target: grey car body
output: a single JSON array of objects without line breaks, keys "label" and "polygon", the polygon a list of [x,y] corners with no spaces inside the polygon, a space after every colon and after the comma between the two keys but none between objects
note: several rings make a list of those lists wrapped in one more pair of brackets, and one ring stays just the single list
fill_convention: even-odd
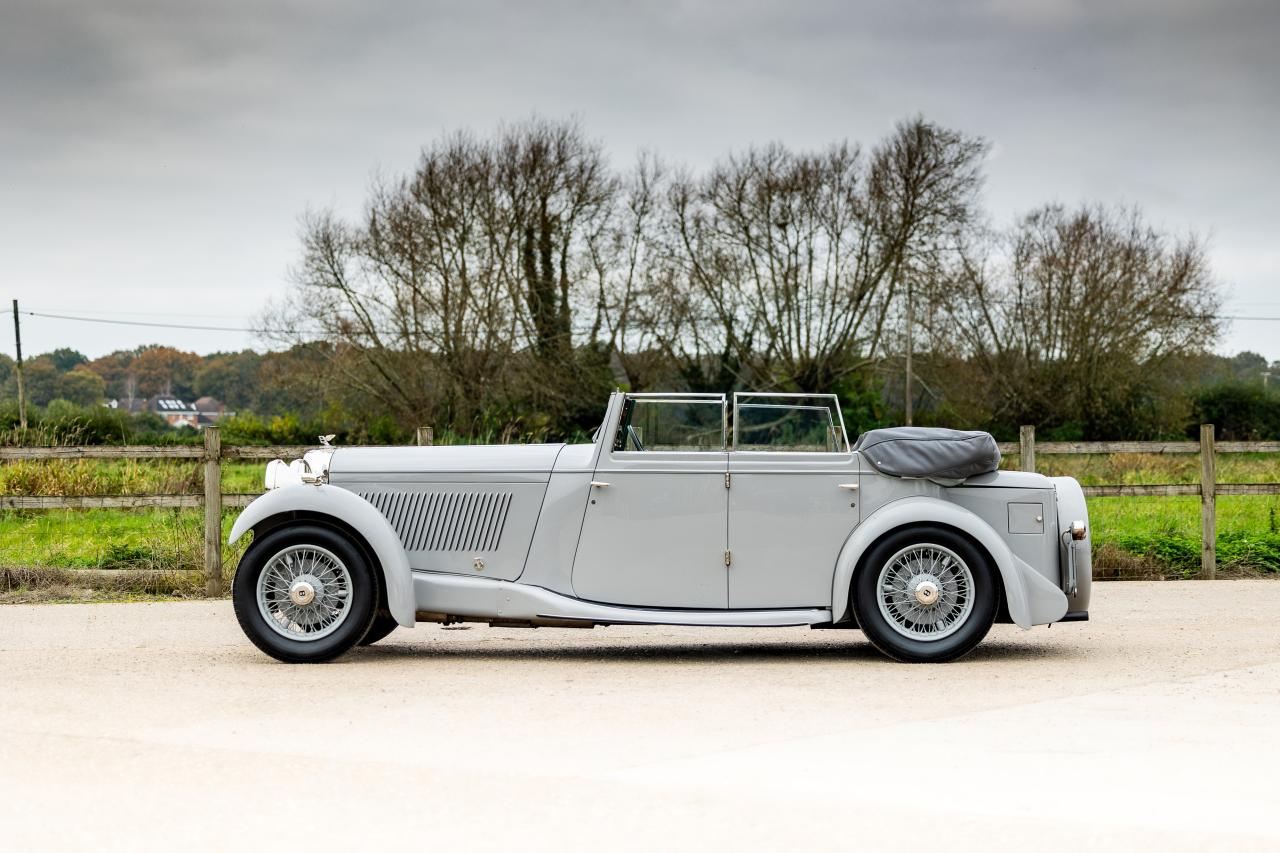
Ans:
[{"label": "grey car body", "polygon": [[[357,579],[336,549],[289,544],[289,530],[324,528],[353,542],[374,577],[378,629],[348,626],[346,646],[421,621],[478,621],[504,625],[580,627],[626,623],[692,625],[862,627],[887,653],[904,660],[952,659],[957,653],[927,655],[953,633],[978,631],[964,620],[1010,621],[1024,628],[1087,618],[1090,590],[1088,519],[1083,493],[1074,479],[994,469],[999,454],[988,435],[950,431],[879,431],[849,446],[837,400],[826,395],[734,395],[732,403],[723,395],[645,395],[617,392],[590,444],[319,449],[290,465],[272,463],[266,494],[249,505],[234,525],[232,542],[254,530],[254,543],[242,564],[257,574],[254,598],[245,579],[237,613],[255,642],[290,641],[284,659],[328,659],[330,651],[307,657],[307,638],[359,598]],[[860,604],[856,576],[877,571],[879,587],[869,587]],[[257,546],[274,535],[275,548],[291,548],[283,562]],[[305,609],[328,600],[321,614]]]}]

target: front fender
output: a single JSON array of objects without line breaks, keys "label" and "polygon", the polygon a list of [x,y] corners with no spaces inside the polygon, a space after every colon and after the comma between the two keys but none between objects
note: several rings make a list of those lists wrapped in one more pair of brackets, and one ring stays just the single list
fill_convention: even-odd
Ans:
[{"label": "front fender", "polygon": [[890,502],[873,513],[856,528],[845,543],[838,558],[833,581],[832,602],[833,622],[849,617],[851,583],[861,557],[881,536],[896,528],[923,523],[935,523],[955,528],[971,536],[991,555],[1001,575],[1005,590],[1010,618],[1022,628],[1059,621],[1066,612],[1067,600],[1062,591],[1010,551],[1006,543],[990,525],[966,509],[933,497],[913,496]]},{"label": "front fender", "polygon": [[282,487],[268,492],[250,503],[235,521],[229,539],[229,544],[233,544],[246,532],[269,518],[291,512],[303,512],[327,516],[341,521],[353,528],[363,537],[378,559],[384,576],[388,609],[399,626],[413,627],[416,621],[412,576],[405,551],[397,534],[383,515],[367,501],[352,492],[332,486],[303,484]]}]

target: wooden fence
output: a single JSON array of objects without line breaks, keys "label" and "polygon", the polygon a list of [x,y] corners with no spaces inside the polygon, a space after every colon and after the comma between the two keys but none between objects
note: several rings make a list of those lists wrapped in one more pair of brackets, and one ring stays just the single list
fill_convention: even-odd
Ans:
[{"label": "wooden fence", "polygon": [[[217,596],[223,591],[221,517],[223,507],[244,507],[259,494],[224,494],[221,490],[221,467],[224,460],[263,460],[297,457],[314,446],[223,446],[217,426],[204,429],[204,445],[181,445],[0,447],[0,460],[112,459],[179,459],[204,464],[204,494],[168,495],[66,496],[0,496],[0,509],[204,508],[204,568],[208,594]],[[1086,486],[1083,493],[1090,497],[1152,496],[1201,496],[1202,578],[1213,579],[1216,573],[1216,495],[1280,495],[1280,483],[1229,484],[1217,482],[1215,458],[1218,453],[1280,453],[1280,442],[1215,442],[1213,424],[1201,425],[1200,442],[1036,442],[1034,426],[1021,426],[1019,442],[1000,443],[1000,453],[1019,457],[1021,471],[1036,471],[1036,455],[1141,453],[1148,454],[1200,454],[1201,477],[1199,483],[1183,484]],[[415,431],[417,444],[432,444],[432,429],[426,426]]]},{"label": "wooden fence", "polygon": [[[0,447],[0,460],[119,459],[190,460],[204,465],[204,494],[81,496],[0,496],[0,509],[185,508],[204,508],[204,569],[208,595],[221,595],[223,582],[221,518],[223,507],[244,507],[261,493],[222,493],[221,488],[221,465],[228,460],[265,460],[299,457],[315,445],[223,446],[217,426],[208,426],[203,430],[204,445],[62,446],[27,447]],[[425,427],[417,429],[415,436],[419,444],[432,444],[433,429]]]},{"label": "wooden fence", "polygon": [[1021,426],[1019,441],[999,444],[1002,454],[1018,454],[1022,471],[1035,471],[1037,451],[1046,455],[1065,454],[1114,454],[1121,453],[1166,454],[1200,454],[1200,482],[1189,484],[1109,485],[1082,487],[1086,497],[1157,496],[1199,496],[1201,508],[1201,578],[1212,579],[1216,577],[1216,496],[1221,495],[1280,495],[1280,483],[1218,483],[1216,472],[1216,453],[1280,453],[1280,441],[1216,442],[1214,424],[1201,424],[1199,441],[1141,442],[1036,442],[1034,426]]}]

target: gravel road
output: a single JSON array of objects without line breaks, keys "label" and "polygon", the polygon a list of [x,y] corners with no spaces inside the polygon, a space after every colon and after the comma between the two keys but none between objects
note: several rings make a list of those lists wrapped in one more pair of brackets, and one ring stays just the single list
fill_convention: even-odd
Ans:
[{"label": "gravel road", "polygon": [[518,629],[416,627],[326,666],[286,666],[260,655],[240,634],[228,602],[0,607],[0,848],[16,851],[66,849],[146,850],[499,848],[640,850],[762,848],[960,850],[1029,845],[1029,849],[1279,849],[1280,840],[1280,581],[1097,584],[1091,622],[1024,631],[999,625],[976,652],[956,665],[906,666],[882,660],[857,632],[670,628]]}]

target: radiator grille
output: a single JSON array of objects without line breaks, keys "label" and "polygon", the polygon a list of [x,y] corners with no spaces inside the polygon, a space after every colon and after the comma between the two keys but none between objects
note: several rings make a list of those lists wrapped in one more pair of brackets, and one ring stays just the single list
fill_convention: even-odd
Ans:
[{"label": "radiator grille", "polygon": [[498,550],[512,498],[511,492],[424,492],[378,491],[357,493],[383,513],[397,533],[407,551],[464,551],[481,552]]}]

